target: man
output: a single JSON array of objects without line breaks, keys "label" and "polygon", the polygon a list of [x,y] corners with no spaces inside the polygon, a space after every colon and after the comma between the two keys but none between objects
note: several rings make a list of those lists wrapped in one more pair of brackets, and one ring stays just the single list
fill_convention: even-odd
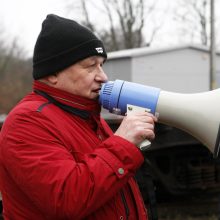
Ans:
[{"label": "man", "polygon": [[33,61],[33,76],[35,80],[33,86],[33,92],[25,97],[9,114],[3,126],[0,138],[0,187],[3,198],[4,218],[15,220],[25,219],[29,220],[88,219],[112,220],[117,219],[147,219],[147,214],[136,183],[133,177],[136,171],[140,167],[144,160],[141,152],[137,146],[145,138],[152,140],[154,136],[154,123],[157,119],[149,113],[138,113],[125,117],[117,131],[113,134],[104,120],[100,118],[100,106],[98,102],[99,91],[102,83],[107,82],[107,77],[102,68],[107,56],[102,42],[90,31],[74,21],[54,15],[48,15],[43,24],[35,46]]}]

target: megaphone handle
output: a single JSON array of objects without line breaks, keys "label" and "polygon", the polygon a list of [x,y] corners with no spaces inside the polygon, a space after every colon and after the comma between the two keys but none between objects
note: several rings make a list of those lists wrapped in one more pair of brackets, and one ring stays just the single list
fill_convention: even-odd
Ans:
[{"label": "megaphone handle", "polygon": [[[145,108],[141,107],[128,104],[127,105],[127,114],[131,114],[133,112],[149,112],[152,110]],[[138,146],[141,151],[145,151],[146,150],[151,146],[151,142],[149,140],[145,139],[145,140],[138,145]]]},{"label": "megaphone handle", "polygon": [[139,147],[141,151],[145,151],[146,150],[151,146],[151,142],[150,141],[146,139],[147,140],[145,140],[138,145],[138,147]]}]

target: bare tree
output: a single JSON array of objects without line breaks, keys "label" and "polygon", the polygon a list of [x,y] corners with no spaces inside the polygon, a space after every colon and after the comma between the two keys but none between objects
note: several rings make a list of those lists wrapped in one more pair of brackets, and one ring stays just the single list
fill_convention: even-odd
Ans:
[{"label": "bare tree", "polygon": [[216,47],[219,52],[220,50],[220,32],[219,28],[216,28],[220,26],[220,14],[216,12],[218,11],[218,9],[220,6],[220,1],[215,1],[215,10],[216,8],[215,13],[215,26],[216,42]]},{"label": "bare tree", "polygon": [[209,40],[210,16],[209,9],[210,5],[210,1],[208,0],[179,0],[178,3],[177,1],[178,5],[175,10],[175,12],[174,19],[178,22],[182,37],[186,38],[188,37],[192,43],[198,43],[206,46],[209,44]]},{"label": "bare tree", "polygon": [[84,23],[90,30],[95,31],[93,24],[91,23],[89,13],[87,7],[86,0],[81,0],[81,5],[82,9],[85,19]]},{"label": "bare tree", "polygon": [[[145,25],[146,21],[149,17],[154,11],[157,1],[153,1],[146,6],[146,1],[142,0],[100,0],[97,4],[97,1],[87,0],[80,0],[81,4],[82,20],[85,25],[93,31],[97,33],[104,42],[108,51],[110,51],[128,48],[132,48],[150,45],[153,40],[156,33],[159,30],[159,26],[155,27],[148,42],[146,42],[143,36],[143,29]],[[92,18],[94,18],[94,13],[91,17],[91,8],[97,10],[97,19],[103,19],[106,23],[101,30],[97,30],[97,25],[94,25],[94,19],[92,22]],[[69,10],[74,7],[68,5]],[[98,14],[100,15],[98,18]]]},{"label": "bare tree", "polygon": [[17,40],[15,39],[14,39],[10,46],[5,46],[3,40],[2,43],[1,52],[0,65],[0,69],[1,77],[3,77],[6,73],[7,67],[8,67],[11,60],[14,55],[14,54],[17,49],[17,42],[16,44]]},{"label": "bare tree", "polygon": [[31,91],[32,82],[31,65],[31,61],[11,56],[12,57],[8,57],[9,62],[8,60],[7,67],[6,65],[4,76],[0,71],[0,114],[4,113],[8,113],[23,96],[29,91]]},{"label": "bare tree", "polygon": [[[2,34],[0,37],[0,74],[3,75],[5,70],[5,68],[7,61],[5,59],[6,56],[5,56],[7,53],[5,44]],[[0,26],[0,32],[3,33],[4,33],[3,30],[2,26],[1,28]]]},{"label": "bare tree", "polygon": [[1,35],[0,38],[0,114],[4,113],[8,113],[11,109],[31,88],[31,82],[32,78],[31,73],[31,61],[24,58],[23,53],[23,49],[19,46],[18,46],[16,37],[10,42],[8,42],[6,36]]}]

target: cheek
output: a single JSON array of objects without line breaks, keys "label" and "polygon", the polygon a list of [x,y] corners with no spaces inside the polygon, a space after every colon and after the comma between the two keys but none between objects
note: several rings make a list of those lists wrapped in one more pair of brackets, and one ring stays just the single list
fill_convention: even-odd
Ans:
[{"label": "cheek", "polygon": [[80,81],[74,82],[72,84],[72,93],[77,94],[75,95],[87,96],[89,95],[91,91],[91,87],[89,83],[87,81],[83,80],[78,80]]},{"label": "cheek", "polygon": [[83,88],[88,89],[92,88],[92,87],[94,80],[92,76],[88,75],[86,76],[88,77],[85,77],[80,80],[79,81],[79,82]]},{"label": "cheek", "polygon": [[59,80],[59,84],[57,85],[59,89],[66,91],[70,93],[75,94],[76,89],[77,91],[78,84],[76,83],[75,82],[71,77],[64,77]]},{"label": "cheek", "polygon": [[91,76],[88,72],[85,76],[85,73],[81,73],[76,75],[69,74],[71,75],[66,75],[61,79],[59,81],[59,87],[64,90],[68,92],[76,95],[80,95],[85,97],[89,97],[91,94],[93,86],[94,79],[92,73]]}]

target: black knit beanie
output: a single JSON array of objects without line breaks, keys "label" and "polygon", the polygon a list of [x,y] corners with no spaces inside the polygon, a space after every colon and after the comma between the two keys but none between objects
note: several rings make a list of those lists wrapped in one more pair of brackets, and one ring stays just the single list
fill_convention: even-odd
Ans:
[{"label": "black knit beanie", "polygon": [[49,14],[43,22],[41,31],[37,39],[36,44],[34,49],[33,62],[33,78],[38,79],[58,72],[68,67],[81,60],[91,56],[97,55],[102,57],[107,58],[107,55],[102,41],[97,38],[90,30],[83,26],[72,20],[57,16],[57,15]]}]

